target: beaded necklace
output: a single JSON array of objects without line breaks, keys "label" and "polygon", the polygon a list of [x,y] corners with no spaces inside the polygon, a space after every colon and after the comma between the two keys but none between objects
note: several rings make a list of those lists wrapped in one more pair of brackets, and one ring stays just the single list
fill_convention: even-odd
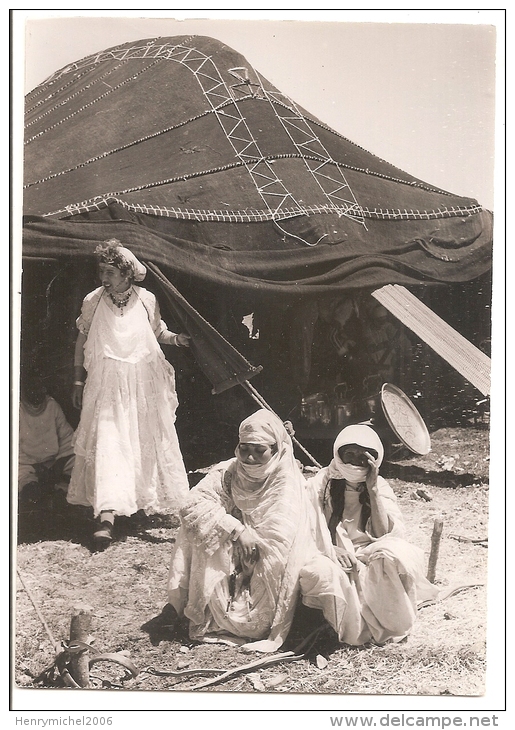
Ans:
[{"label": "beaded necklace", "polygon": [[120,309],[121,317],[124,313],[123,311],[128,303],[132,293],[133,289],[132,290],[132,286],[125,295],[118,299],[111,293],[109,293],[109,297],[115,306]]}]

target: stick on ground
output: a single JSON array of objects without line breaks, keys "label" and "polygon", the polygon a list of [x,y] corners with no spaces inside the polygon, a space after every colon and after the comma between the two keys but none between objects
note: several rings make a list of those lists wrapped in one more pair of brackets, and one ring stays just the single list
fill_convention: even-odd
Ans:
[{"label": "stick on ground", "polygon": [[443,527],[443,520],[437,518],[434,522],[433,530],[431,540],[431,547],[428,565],[427,578],[431,583],[435,583],[436,571],[436,566],[439,552],[439,548]]}]

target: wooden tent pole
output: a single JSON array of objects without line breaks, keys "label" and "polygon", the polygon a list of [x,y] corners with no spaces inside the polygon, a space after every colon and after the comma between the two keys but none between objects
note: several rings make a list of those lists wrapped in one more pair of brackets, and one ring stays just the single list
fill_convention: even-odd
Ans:
[{"label": "wooden tent pole", "polygon": [[[279,418],[280,418],[269,405],[261,395],[249,381],[245,380],[242,384],[243,386],[255,401],[264,408],[270,411]],[[298,448],[302,450],[306,456],[310,459],[313,464],[319,468],[323,467],[305,448],[294,436],[291,436],[292,441],[296,444]]]}]

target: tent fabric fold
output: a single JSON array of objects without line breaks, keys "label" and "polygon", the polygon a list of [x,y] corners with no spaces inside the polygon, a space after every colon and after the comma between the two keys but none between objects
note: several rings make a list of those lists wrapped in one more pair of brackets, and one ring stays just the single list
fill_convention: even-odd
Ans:
[{"label": "tent fabric fold", "polygon": [[[464,246],[450,248],[437,242],[435,238],[427,241],[428,253],[419,237],[405,242],[393,241],[393,246],[385,239],[382,249],[376,245],[376,251],[358,243],[306,248],[286,249],[272,227],[268,228],[267,243],[275,239],[277,249],[261,250],[230,250],[211,245],[207,242],[179,237],[123,218],[56,221],[33,217],[25,222],[23,230],[23,255],[29,257],[91,257],[98,243],[112,237],[118,238],[140,258],[165,266],[168,272],[214,288],[221,287],[251,296],[273,294],[283,298],[293,298],[335,294],[362,288],[376,288],[391,283],[408,285],[462,282],[478,277],[490,269],[491,262],[491,222],[486,215],[478,220]],[[265,236],[265,230],[241,232],[248,244],[252,246],[252,233]],[[191,230],[196,239],[199,230]]]}]

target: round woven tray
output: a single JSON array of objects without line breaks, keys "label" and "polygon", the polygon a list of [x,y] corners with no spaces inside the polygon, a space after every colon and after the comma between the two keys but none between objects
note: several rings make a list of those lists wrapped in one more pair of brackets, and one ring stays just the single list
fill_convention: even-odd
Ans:
[{"label": "round woven tray", "polygon": [[381,406],[385,417],[391,429],[405,446],[414,453],[420,455],[426,455],[431,449],[431,442],[428,430],[421,416],[409,398],[397,387],[386,382],[382,387],[380,395]]}]

